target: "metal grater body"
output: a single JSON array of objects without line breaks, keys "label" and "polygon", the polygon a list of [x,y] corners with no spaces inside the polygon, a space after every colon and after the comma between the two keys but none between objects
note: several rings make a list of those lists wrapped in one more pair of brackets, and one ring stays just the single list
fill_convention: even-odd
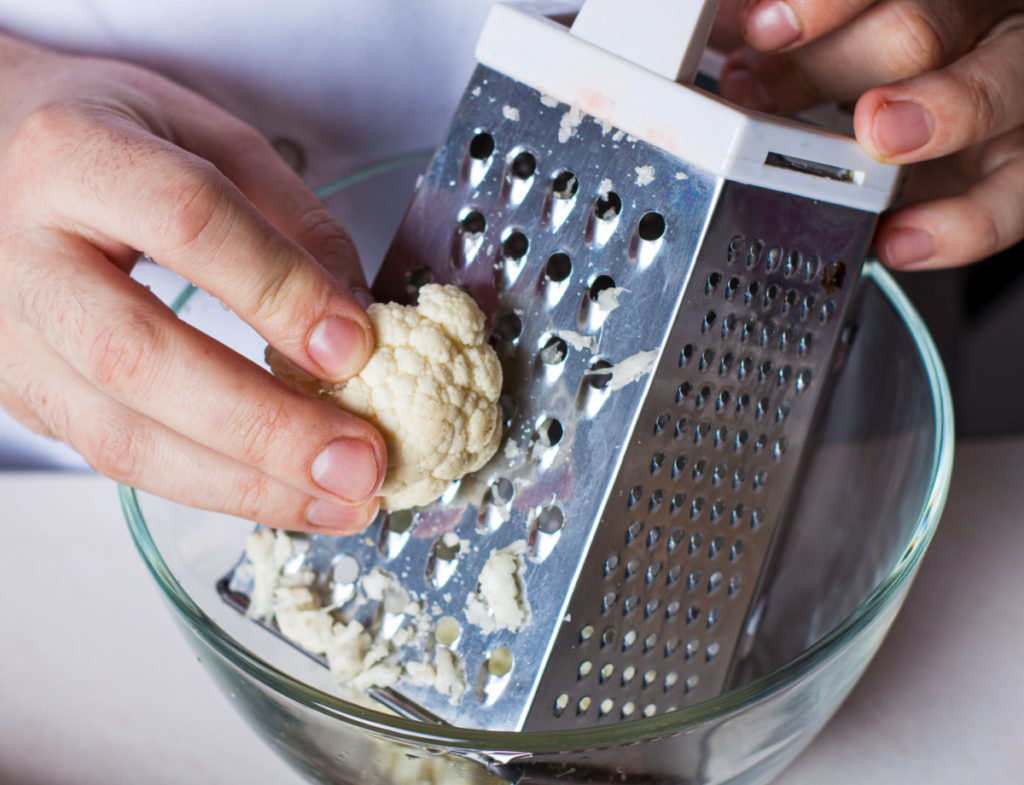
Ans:
[{"label": "metal grater body", "polygon": [[[379,299],[412,301],[417,287],[429,281],[459,284],[472,293],[487,316],[504,371],[505,447],[483,470],[457,484],[437,503],[409,514],[382,515],[365,536],[341,539],[313,537],[308,562],[328,575],[341,558],[355,561],[363,574],[379,565],[422,599],[432,620],[452,615],[462,628],[454,649],[471,688],[457,704],[428,687],[399,682],[389,699],[406,714],[427,712],[452,725],[512,730],[606,724],[660,713],[721,694],[732,665],[756,631],[757,586],[799,472],[802,448],[876,215],[722,180],[484,66],[478,66],[445,140],[424,178],[376,281]],[[522,585],[532,614],[524,628],[485,633],[465,619],[466,602],[490,553],[518,542],[525,545]],[[624,385],[616,364],[634,356],[651,363]],[[511,653],[512,670],[496,676],[487,664],[497,648]]]}]

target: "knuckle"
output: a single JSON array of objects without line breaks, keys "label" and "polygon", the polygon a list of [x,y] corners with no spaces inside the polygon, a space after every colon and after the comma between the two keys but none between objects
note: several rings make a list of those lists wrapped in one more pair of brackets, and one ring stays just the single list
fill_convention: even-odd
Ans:
[{"label": "knuckle", "polygon": [[966,98],[974,112],[967,112],[973,126],[975,138],[982,138],[987,136],[998,127],[1003,115],[1002,107],[1003,103],[998,92],[999,86],[973,72],[965,72],[960,79],[961,88],[966,92]]},{"label": "knuckle", "polygon": [[55,150],[68,144],[69,140],[80,138],[82,129],[82,121],[81,114],[74,105],[64,101],[52,101],[33,108],[14,127],[9,138],[8,145],[12,153],[8,160],[15,161],[37,162],[46,158]]},{"label": "knuckle", "polygon": [[120,315],[102,328],[92,339],[87,352],[86,362],[93,381],[116,397],[140,393],[153,383],[158,359],[163,353],[165,337],[162,329],[149,314],[129,311]]},{"label": "knuckle", "polygon": [[133,484],[140,478],[140,472],[143,465],[142,454],[146,435],[123,420],[111,417],[90,420],[90,424],[72,436],[71,443],[82,455],[90,465],[100,473],[122,483]]},{"label": "knuckle", "polygon": [[283,436],[292,423],[293,415],[287,401],[263,399],[256,406],[240,405],[231,420],[239,439],[239,448],[244,461],[253,466],[264,467],[272,463],[275,451],[288,442]]},{"label": "knuckle", "polygon": [[166,214],[168,218],[166,224],[160,227],[158,236],[164,237],[170,252],[197,255],[197,251],[218,248],[223,241],[231,213],[230,202],[226,188],[213,164],[200,159],[184,167],[173,181],[168,184],[163,203],[167,205]]},{"label": "knuckle", "polygon": [[950,56],[948,43],[942,29],[929,8],[916,3],[911,3],[895,8],[896,24],[894,30],[897,43],[892,54],[897,71],[901,77],[915,76],[938,68],[946,64]]}]

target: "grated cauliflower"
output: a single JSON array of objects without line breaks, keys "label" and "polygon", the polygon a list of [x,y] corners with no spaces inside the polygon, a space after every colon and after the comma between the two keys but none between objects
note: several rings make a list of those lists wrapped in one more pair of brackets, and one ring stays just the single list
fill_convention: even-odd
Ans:
[{"label": "grated cauliflower", "polygon": [[380,493],[382,507],[391,511],[421,506],[438,498],[452,481],[482,467],[493,456],[501,441],[501,412],[498,401],[503,380],[497,356],[486,340],[485,318],[471,297],[455,286],[429,284],[420,288],[418,306],[374,303],[367,310],[376,332],[377,348],[360,374],[342,385],[325,384],[302,371],[273,349],[267,349],[267,360],[276,375],[295,389],[324,398],[375,425],[386,439],[389,457],[388,473]]}]

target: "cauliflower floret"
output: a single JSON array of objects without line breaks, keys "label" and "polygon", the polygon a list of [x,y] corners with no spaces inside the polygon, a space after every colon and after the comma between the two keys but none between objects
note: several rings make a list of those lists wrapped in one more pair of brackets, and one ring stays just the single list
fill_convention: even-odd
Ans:
[{"label": "cauliflower floret", "polygon": [[305,393],[323,396],[341,408],[374,424],[386,439],[389,457],[388,472],[380,494],[383,509],[397,510],[424,505],[438,498],[450,482],[482,467],[497,450],[501,440],[501,411],[498,402],[502,381],[501,368],[495,353],[485,340],[485,318],[472,298],[457,287],[431,284],[421,287],[417,307],[374,303],[367,310],[376,332],[376,350],[360,374],[341,385],[323,385],[270,348],[266,357],[274,373],[291,386]]}]

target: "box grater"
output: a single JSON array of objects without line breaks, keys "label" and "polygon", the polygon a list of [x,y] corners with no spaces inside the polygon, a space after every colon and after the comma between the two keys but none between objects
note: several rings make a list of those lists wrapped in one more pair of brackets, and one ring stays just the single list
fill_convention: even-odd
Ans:
[{"label": "box grater", "polygon": [[[849,138],[741,110],[690,86],[716,3],[588,1],[570,29],[500,4],[494,8],[480,39],[476,71],[391,247],[374,287],[380,300],[410,301],[426,282],[456,283],[472,293],[487,316],[504,371],[505,448],[480,472],[452,486],[439,503],[411,512],[381,515],[364,537],[313,537],[304,562],[345,585],[377,566],[423,600],[424,614],[457,619],[457,633],[445,641],[461,662],[469,689],[456,703],[431,688],[404,682],[375,694],[401,713],[492,730],[538,730],[606,724],[662,713],[720,695],[757,634],[759,585],[800,477],[802,451],[843,329],[844,314],[877,218],[895,190],[897,170],[874,162]],[[466,618],[466,602],[491,551],[523,548],[519,587],[531,610],[525,627],[486,633]]]}]

